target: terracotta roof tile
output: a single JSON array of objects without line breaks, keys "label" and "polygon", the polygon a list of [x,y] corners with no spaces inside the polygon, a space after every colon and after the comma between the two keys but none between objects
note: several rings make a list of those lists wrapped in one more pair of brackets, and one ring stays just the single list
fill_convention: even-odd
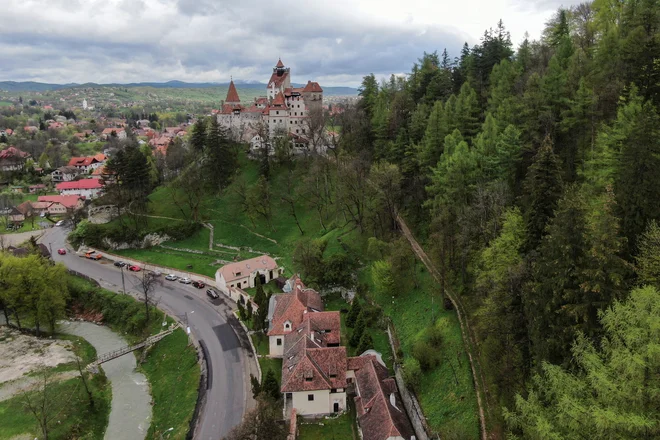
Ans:
[{"label": "terracotta roof tile", "polygon": [[284,96],[280,91],[276,96],[272,103],[272,104],[274,107],[285,106],[285,100]]},{"label": "terracotta roof tile", "polygon": [[237,91],[235,86],[233,82],[233,80],[231,80],[229,86],[226,99],[225,100],[226,103],[240,103],[240,99]]},{"label": "terracotta roof tile", "polygon": [[80,200],[84,200],[86,197],[75,195],[53,195],[51,196],[39,196],[38,201],[46,202],[59,203],[63,205],[67,208],[72,208],[76,206]]},{"label": "terracotta roof tile", "polygon": [[103,185],[99,179],[83,179],[78,181],[73,181],[63,182],[56,185],[56,189],[59,191],[69,189],[98,189],[103,187]]},{"label": "terracotta roof tile", "polygon": [[252,272],[259,270],[274,270],[278,268],[277,262],[271,257],[267,255],[263,255],[255,258],[228,264],[222,267],[218,270],[222,275],[226,283],[248,276]]},{"label": "terracotta roof tile", "polygon": [[278,62],[276,66],[278,68],[283,68],[285,67],[283,63],[280,58],[279,60],[278,58]]},{"label": "terracotta roof tile", "polygon": [[303,87],[303,92],[323,92],[322,88],[320,86],[317,82],[308,81],[308,82],[304,88]]}]

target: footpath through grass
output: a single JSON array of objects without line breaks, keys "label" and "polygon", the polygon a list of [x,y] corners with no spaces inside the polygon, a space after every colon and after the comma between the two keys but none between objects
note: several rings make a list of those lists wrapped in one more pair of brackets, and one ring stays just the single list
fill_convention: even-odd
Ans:
[{"label": "footpath through grass", "polygon": [[[104,375],[100,374],[92,376],[88,375],[88,383],[93,394],[94,408],[90,407],[88,396],[79,377],[64,381],[51,383],[46,386],[46,399],[43,398],[43,392],[36,391],[28,393],[28,397],[36,404],[40,406],[39,414],[46,414],[50,420],[48,438],[52,440],[85,439],[102,439],[107,426],[111,404],[111,387]],[[42,438],[43,435],[34,415],[25,407],[25,395],[20,395],[0,403],[0,439],[11,439],[16,436],[28,434],[30,438]]]}]

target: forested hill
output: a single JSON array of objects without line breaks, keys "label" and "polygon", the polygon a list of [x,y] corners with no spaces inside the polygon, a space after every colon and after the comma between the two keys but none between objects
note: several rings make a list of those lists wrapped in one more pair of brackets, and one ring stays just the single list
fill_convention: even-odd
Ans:
[{"label": "forested hill", "polygon": [[655,222],[660,218],[660,6],[655,0],[597,1],[558,11],[544,30],[540,41],[526,41],[514,48],[503,23],[485,33],[480,45],[464,47],[457,60],[435,53],[423,55],[405,78],[393,76],[380,85],[372,74],[363,80],[359,107],[342,115],[342,149],[368,163],[395,163],[402,175],[399,205],[435,259],[446,288],[458,291],[468,307],[488,392],[486,400],[501,433],[509,430],[524,438],[660,438],[660,357],[658,353],[660,309],[660,230]]}]

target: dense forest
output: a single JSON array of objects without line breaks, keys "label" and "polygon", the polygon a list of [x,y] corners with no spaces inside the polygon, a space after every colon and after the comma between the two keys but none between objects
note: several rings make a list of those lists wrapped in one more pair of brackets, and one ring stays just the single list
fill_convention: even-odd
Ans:
[{"label": "dense forest", "polygon": [[[493,429],[528,438],[656,438],[660,435],[660,359],[658,355],[658,291],[660,276],[660,230],[655,222],[660,216],[660,5],[654,0],[599,0],[560,10],[547,24],[540,41],[527,41],[515,49],[502,21],[486,32],[478,46],[464,46],[459,58],[425,53],[406,77],[393,76],[380,84],[374,74],[363,78],[360,103],[342,116],[341,155],[352,158],[349,174],[358,179],[393,165],[401,172],[393,202],[425,242],[441,272],[444,288],[458,292],[465,304],[478,338],[478,352],[487,386],[487,400],[496,410]],[[374,236],[382,235],[382,228],[373,226]]]}]

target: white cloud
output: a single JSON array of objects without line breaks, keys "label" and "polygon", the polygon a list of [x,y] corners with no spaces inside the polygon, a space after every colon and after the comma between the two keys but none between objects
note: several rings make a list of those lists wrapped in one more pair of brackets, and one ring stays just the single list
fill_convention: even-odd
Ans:
[{"label": "white cloud", "polygon": [[0,66],[0,80],[34,80],[50,82],[122,82],[179,80],[188,81],[227,81],[231,75],[238,79],[266,81],[272,66],[280,55],[293,70],[294,81],[319,80],[325,85],[356,85],[363,75],[373,72],[380,76],[409,70],[412,64],[425,51],[448,49],[451,55],[457,55],[462,43],[476,44],[485,30],[502,18],[516,44],[521,41],[526,30],[535,38],[558,4],[556,0],[525,2],[521,0],[478,0],[448,1],[408,0],[404,2],[387,0],[280,0],[276,2],[255,0],[230,1],[224,0],[3,0],[3,16],[0,37],[3,62]]}]

